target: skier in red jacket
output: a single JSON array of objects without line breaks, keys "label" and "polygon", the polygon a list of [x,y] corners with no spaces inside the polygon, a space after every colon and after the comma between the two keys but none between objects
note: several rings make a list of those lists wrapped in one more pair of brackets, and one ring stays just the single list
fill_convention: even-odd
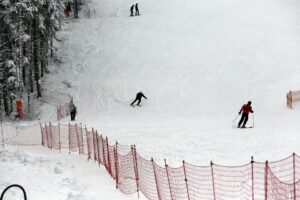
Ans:
[{"label": "skier in red jacket", "polygon": [[[247,128],[245,126],[248,120],[249,111],[250,113],[254,113],[253,112],[251,105],[251,101],[248,101],[248,103],[243,105],[239,112],[239,116],[242,112],[242,116],[238,124],[238,128],[241,128],[239,127],[243,128]],[[243,122],[243,126],[241,127],[241,125]]]}]

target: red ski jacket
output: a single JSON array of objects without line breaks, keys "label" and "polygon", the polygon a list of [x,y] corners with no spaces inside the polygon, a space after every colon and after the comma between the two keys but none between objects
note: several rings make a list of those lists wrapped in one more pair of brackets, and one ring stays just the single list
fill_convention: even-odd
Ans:
[{"label": "red ski jacket", "polygon": [[244,115],[245,114],[249,114],[249,112],[253,113],[253,111],[251,105],[245,104],[244,104],[241,109],[240,112],[242,111]]}]

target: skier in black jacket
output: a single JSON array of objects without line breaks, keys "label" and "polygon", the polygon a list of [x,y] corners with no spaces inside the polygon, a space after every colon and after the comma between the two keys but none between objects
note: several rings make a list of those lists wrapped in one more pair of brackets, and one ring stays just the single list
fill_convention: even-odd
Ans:
[{"label": "skier in black jacket", "polygon": [[130,15],[130,16],[134,16],[133,12],[135,5],[133,4],[130,9],[131,14]]},{"label": "skier in black jacket", "polygon": [[69,105],[70,114],[71,118],[71,121],[75,121],[75,119],[77,112],[77,108],[74,104],[72,99]]},{"label": "skier in black jacket", "polygon": [[138,4],[137,2],[135,5],[135,16],[140,15],[139,13]]},{"label": "skier in black jacket", "polygon": [[134,106],[134,104],[137,100],[138,101],[137,106],[140,106],[140,103],[143,96],[146,100],[147,98],[142,92],[138,92],[136,95],[136,97],[134,101],[129,105]]}]

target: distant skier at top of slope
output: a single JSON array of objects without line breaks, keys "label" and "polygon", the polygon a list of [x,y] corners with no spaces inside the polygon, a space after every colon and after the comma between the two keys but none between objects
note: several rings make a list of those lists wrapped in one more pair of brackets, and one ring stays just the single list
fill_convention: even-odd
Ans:
[{"label": "distant skier at top of slope", "polygon": [[133,12],[135,5],[133,4],[130,8],[130,16],[134,16]]},{"label": "distant skier at top of slope", "polygon": [[138,5],[138,3],[136,3],[135,6],[135,16],[140,15]]},{"label": "distant skier at top of slope", "polygon": [[137,106],[140,106],[140,103],[143,96],[146,100],[147,98],[142,92],[138,92],[136,95],[136,97],[134,101],[129,105],[134,106],[134,104],[137,100],[138,101]]},{"label": "distant skier at top of slope", "polygon": [[[246,128],[245,126],[248,120],[248,117],[249,113],[253,113],[254,111],[252,109],[251,105],[251,101],[248,101],[248,103],[243,105],[240,110],[239,112],[239,116],[242,112],[242,114],[241,118],[238,124],[238,128],[240,128],[241,127],[241,128]],[[242,122],[243,124],[242,126]]]}]

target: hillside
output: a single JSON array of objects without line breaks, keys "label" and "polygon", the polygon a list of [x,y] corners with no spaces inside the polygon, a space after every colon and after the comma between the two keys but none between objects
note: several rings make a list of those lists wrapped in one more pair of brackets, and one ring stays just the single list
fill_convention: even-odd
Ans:
[{"label": "hillside", "polygon": [[[207,165],[210,160],[226,164],[242,164],[249,162],[251,154],[260,160],[277,160],[294,152],[300,152],[299,142],[300,122],[300,102],[293,111],[286,108],[285,95],[288,90],[300,89],[300,17],[299,12],[300,2],[296,0],[228,0],[224,1],[192,0],[188,2],[182,0],[146,1],[138,1],[141,15],[129,18],[129,7],[136,2],[125,0],[95,0],[88,5],[97,12],[90,18],[83,17],[78,21],[68,20],[60,34],[64,41],[57,53],[63,61],[63,65],[53,65],[44,87],[73,95],[75,104],[79,107],[77,121],[95,127],[112,140],[127,144],[137,144],[137,148],[146,156],[161,160],[165,157],[175,165],[184,159],[193,163]],[[235,129],[232,120],[236,117],[241,105],[252,100],[255,113],[255,128],[245,130]],[[139,109],[128,106],[138,91],[143,91],[148,98]],[[55,114],[48,104],[42,110],[41,120],[47,121],[55,119]],[[253,125],[253,115],[247,124]],[[62,82],[69,82],[70,89]]]}]

